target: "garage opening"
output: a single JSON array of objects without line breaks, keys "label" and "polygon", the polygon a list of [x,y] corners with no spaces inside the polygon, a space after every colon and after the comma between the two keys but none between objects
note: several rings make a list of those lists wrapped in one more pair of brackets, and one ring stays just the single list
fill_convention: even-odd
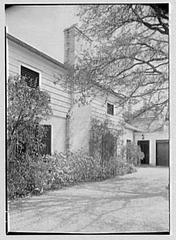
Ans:
[{"label": "garage opening", "polygon": [[169,166],[169,141],[167,140],[157,140],[156,143],[156,165],[159,166]]},{"label": "garage opening", "polygon": [[145,159],[141,160],[141,164],[149,164],[149,141],[147,140],[148,141],[144,140],[146,141],[142,140],[144,141],[138,141],[138,145],[140,146],[141,150],[144,154],[144,158]]}]

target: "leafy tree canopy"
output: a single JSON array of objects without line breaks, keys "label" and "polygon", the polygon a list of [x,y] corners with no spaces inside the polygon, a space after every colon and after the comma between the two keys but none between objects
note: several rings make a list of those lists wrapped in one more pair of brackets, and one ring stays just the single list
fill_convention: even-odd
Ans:
[{"label": "leafy tree canopy", "polygon": [[162,4],[124,4],[122,5],[81,5],[79,9],[79,13],[81,24],[81,30],[93,40],[89,50],[84,51],[82,55],[78,57],[79,60],[75,66],[74,79],[75,85],[83,92],[90,90],[96,85],[100,85],[107,89],[111,89],[119,95],[120,99],[120,104],[129,104],[135,105],[134,110],[126,115],[127,120],[133,119],[139,117],[145,113],[151,113],[155,117],[167,114],[168,102],[168,36],[169,32],[168,19],[168,5]]}]

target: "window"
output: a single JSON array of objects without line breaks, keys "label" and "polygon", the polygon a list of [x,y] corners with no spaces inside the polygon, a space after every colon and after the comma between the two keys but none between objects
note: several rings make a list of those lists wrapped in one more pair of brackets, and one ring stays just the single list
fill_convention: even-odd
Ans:
[{"label": "window", "polygon": [[26,67],[22,66],[21,67],[21,76],[25,77],[25,79],[27,83],[28,86],[33,88],[37,88],[39,85],[39,73]]},{"label": "window", "polygon": [[111,115],[114,115],[114,105],[109,103],[107,103],[107,113]]},{"label": "window", "polygon": [[42,125],[44,126],[45,134],[45,135],[42,140],[42,143],[46,145],[45,146],[42,152],[45,156],[47,154],[51,155],[51,125]]}]

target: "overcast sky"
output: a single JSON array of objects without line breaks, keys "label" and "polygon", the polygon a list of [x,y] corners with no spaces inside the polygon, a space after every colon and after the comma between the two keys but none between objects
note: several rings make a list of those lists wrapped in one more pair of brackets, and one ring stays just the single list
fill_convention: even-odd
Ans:
[{"label": "overcast sky", "polygon": [[60,61],[60,62],[64,62],[64,35],[63,30],[68,27],[78,22],[76,15],[77,6],[66,5],[48,6],[50,5],[40,6],[35,5],[33,6],[14,6],[6,10],[6,24],[8,27],[8,32],[18,38],[24,41],[34,47],[56,59]]}]

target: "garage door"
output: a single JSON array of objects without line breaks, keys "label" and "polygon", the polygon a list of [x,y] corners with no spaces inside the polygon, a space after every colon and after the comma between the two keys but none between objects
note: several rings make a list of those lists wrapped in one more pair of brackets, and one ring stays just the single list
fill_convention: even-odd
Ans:
[{"label": "garage door", "polygon": [[169,166],[169,141],[167,140],[157,140],[156,143],[156,165],[161,166]]}]

